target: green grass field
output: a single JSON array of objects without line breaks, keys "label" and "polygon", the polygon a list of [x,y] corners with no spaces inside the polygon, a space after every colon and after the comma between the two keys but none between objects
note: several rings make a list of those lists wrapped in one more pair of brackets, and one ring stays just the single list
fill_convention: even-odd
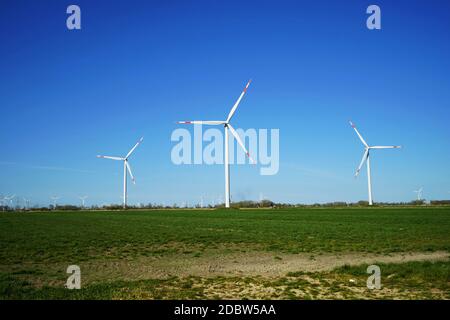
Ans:
[{"label": "green grass field", "polygon": [[[257,298],[301,299],[334,298],[421,298],[450,299],[450,207],[419,207],[413,208],[290,209],[256,210],[166,210],[111,212],[68,212],[0,213],[0,299],[100,299]],[[370,290],[366,288],[366,266],[376,262],[382,269],[382,290]],[[81,269],[82,290],[70,290],[63,288],[67,278],[66,269],[68,265],[79,265]]]}]

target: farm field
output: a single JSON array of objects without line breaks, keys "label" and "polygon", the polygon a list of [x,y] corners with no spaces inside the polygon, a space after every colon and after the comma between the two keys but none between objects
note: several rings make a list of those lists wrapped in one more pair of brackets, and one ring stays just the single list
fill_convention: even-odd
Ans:
[{"label": "farm field", "polygon": [[[377,208],[370,208],[209,210],[205,209],[128,211],[72,211],[0,213],[0,299],[418,299],[450,299],[450,207],[397,207]],[[367,290],[367,267],[370,263],[380,265],[382,289],[378,290]],[[78,265],[81,270],[81,290],[69,290],[64,287],[68,275],[65,271],[69,265]]]}]

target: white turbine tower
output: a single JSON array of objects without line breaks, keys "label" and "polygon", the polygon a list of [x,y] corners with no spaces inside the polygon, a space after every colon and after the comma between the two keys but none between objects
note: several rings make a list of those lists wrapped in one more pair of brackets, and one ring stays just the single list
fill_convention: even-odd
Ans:
[{"label": "white turbine tower", "polygon": [[50,197],[53,202],[53,208],[55,211],[57,204],[57,200],[58,200],[61,198],[57,196],[52,196]]},{"label": "white turbine tower", "polygon": [[81,200],[82,204],[82,208],[86,207],[85,206],[85,200],[89,197],[87,196],[79,196],[78,198]]},{"label": "white turbine tower", "polygon": [[417,200],[420,201],[422,200],[422,197],[423,187],[421,187],[417,190],[412,191],[415,193],[417,193]]},{"label": "white turbine tower", "polygon": [[252,80],[249,80],[243,91],[233,106],[226,120],[222,121],[181,121],[177,123],[184,124],[217,125],[224,125],[225,137],[225,165],[225,207],[228,208],[230,207],[230,186],[229,163],[229,145],[228,136],[230,131],[240,146],[244,151],[251,161],[251,162],[255,163],[246,149],[244,144],[235,130],[231,125],[230,122],[241,100],[245,94]]},{"label": "white turbine tower", "polygon": [[355,176],[356,177],[358,176],[361,169],[364,164],[365,161],[367,165],[368,191],[369,205],[373,205],[372,193],[371,180],[370,159],[370,150],[375,149],[390,149],[401,148],[401,146],[369,146],[358,131],[355,125],[350,121],[350,124],[355,131],[365,148],[365,150],[361,161],[359,166],[356,171]]},{"label": "white turbine tower", "polygon": [[133,184],[135,184],[135,180],[132,173],[130,166],[128,163],[128,159],[137,147],[143,140],[142,136],[140,139],[128,153],[125,157],[121,157],[105,156],[100,155],[96,156],[99,158],[112,159],[110,160],[122,161],[124,162],[123,167],[123,208],[126,209],[127,203],[127,170],[132,180]]},{"label": "white turbine tower", "polygon": [[13,208],[13,200],[16,196],[15,193],[14,195],[7,197],[9,196],[5,196],[4,199],[5,201],[6,199],[7,204],[9,201],[9,205],[12,210]]},{"label": "white turbine tower", "polygon": [[6,204],[5,204],[7,200],[7,198],[8,197],[4,196],[0,199],[1,204],[2,203],[3,210],[4,212],[6,208]]},{"label": "white turbine tower", "polygon": [[27,209],[29,209],[30,199],[28,199],[24,197],[23,198],[25,204],[24,208]]}]

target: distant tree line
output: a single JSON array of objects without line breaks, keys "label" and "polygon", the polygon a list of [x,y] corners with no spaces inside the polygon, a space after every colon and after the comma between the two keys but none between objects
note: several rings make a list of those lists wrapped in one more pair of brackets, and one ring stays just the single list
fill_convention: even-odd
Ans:
[{"label": "distant tree line", "polygon": [[[231,207],[236,209],[245,208],[334,208],[357,207],[368,207],[369,205],[367,201],[361,201],[350,203],[340,201],[325,203],[304,204],[276,203],[270,200],[255,201],[245,200],[231,203]],[[13,211],[55,211],[53,210],[64,211],[91,210],[123,210],[122,204],[111,204],[100,206],[95,205],[87,207],[83,207],[74,205],[58,205],[55,207],[51,205],[47,207],[37,206],[26,208],[17,206],[15,207],[10,207],[6,205],[0,205],[0,212]],[[180,206],[176,204],[170,205],[166,205],[151,203],[146,204],[132,205],[127,206],[127,209],[135,210],[144,209],[180,209],[184,208],[189,209],[217,209],[224,208],[224,204],[211,205],[201,206],[200,204]],[[383,202],[375,203],[373,207],[398,206],[446,206],[450,205],[450,200],[432,200],[427,203],[425,200],[415,200],[408,202],[391,202],[387,203]]]},{"label": "distant tree line", "polygon": [[450,205],[450,200],[431,200],[430,203],[432,205]]}]

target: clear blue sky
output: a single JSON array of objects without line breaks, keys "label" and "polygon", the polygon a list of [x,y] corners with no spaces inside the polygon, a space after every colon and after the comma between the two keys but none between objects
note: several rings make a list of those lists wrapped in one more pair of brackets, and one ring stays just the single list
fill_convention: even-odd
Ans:
[{"label": "clear blue sky", "polygon": [[[0,91],[1,125],[0,194],[15,194],[31,198],[33,203],[48,204],[50,195],[61,195],[60,203],[80,203],[76,195],[89,194],[88,204],[121,202],[122,174],[120,163],[95,158],[97,154],[124,155],[141,135],[146,139],[130,160],[138,184],[129,187],[130,203],[165,202],[198,202],[202,194],[206,202],[223,194],[223,166],[174,166],[170,160],[171,136],[178,120],[224,118],[250,77],[254,80],[232,121],[237,128],[280,128],[280,170],[276,176],[260,176],[258,167],[241,165],[231,167],[231,192],[234,200],[259,199],[259,194],[276,201],[301,203],[366,200],[367,194],[365,170],[357,180],[352,177],[364,150],[347,121],[352,119],[370,144],[401,144],[402,150],[375,150],[372,159],[374,201],[407,201],[414,198],[413,190],[423,185],[425,199],[450,198],[450,42],[450,6],[448,1],[99,1],[9,1],[0,2]],[[66,27],[66,7],[78,3],[82,13],[82,31],[69,31]],[[382,30],[372,32],[366,28],[366,7],[374,3],[381,7]]]}]

